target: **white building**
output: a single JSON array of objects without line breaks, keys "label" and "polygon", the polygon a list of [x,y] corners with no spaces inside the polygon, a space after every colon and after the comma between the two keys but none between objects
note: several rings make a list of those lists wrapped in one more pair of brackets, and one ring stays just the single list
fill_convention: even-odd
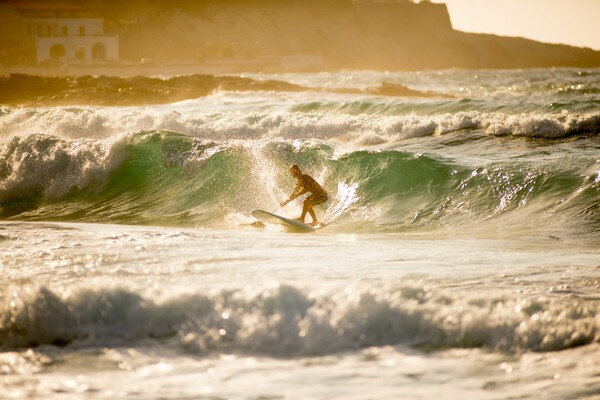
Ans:
[{"label": "white building", "polygon": [[85,3],[77,0],[64,0],[59,3],[42,0],[3,0],[0,10],[0,34],[0,45],[5,48],[4,57],[5,61],[42,65],[86,65],[114,63],[119,61],[119,37],[104,34],[104,20],[100,9],[92,7]]},{"label": "white building", "polygon": [[119,42],[117,36],[105,36],[103,32],[103,18],[32,18],[24,20],[28,35],[35,39],[36,59],[38,65],[50,63],[83,64],[89,64],[111,62],[117,62],[119,58]]}]

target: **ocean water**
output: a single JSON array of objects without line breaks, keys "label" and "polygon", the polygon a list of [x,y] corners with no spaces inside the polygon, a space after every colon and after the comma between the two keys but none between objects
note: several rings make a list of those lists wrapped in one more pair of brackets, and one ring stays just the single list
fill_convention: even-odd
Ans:
[{"label": "ocean water", "polygon": [[[307,74],[243,75],[244,88],[230,87],[179,102],[143,102],[146,84],[133,77],[127,87],[102,85],[103,77],[88,82],[90,92],[105,96],[102,104],[72,100],[72,92],[31,93],[34,104],[0,105],[0,399],[600,399],[600,69],[538,69],[534,70],[454,70],[394,73],[361,71]],[[259,208],[296,218],[302,209],[300,200],[278,207],[295,187],[287,168],[296,163],[329,190],[330,200],[315,210],[324,227],[309,235],[290,232],[278,225],[257,226],[249,211]],[[371,89],[381,87],[411,88],[412,97],[386,96]],[[119,97],[123,90],[142,93],[122,106]]]}]

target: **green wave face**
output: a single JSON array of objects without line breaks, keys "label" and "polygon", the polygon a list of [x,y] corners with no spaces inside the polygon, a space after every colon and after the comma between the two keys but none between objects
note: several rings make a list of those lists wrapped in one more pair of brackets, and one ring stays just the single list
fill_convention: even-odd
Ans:
[{"label": "green wave face", "polygon": [[[109,141],[78,140],[74,141],[41,135],[16,138],[4,146],[0,168],[0,218],[21,220],[49,220],[235,228],[240,222],[232,222],[230,215],[247,214],[254,208],[277,210],[277,204],[288,196],[296,185],[288,170],[290,164],[297,164],[323,184],[331,199],[317,210],[333,231],[392,232],[453,231],[468,229],[491,229],[499,231],[545,227],[549,229],[569,229],[586,234],[600,232],[600,184],[596,161],[564,158],[549,162],[521,159],[514,162],[498,161],[481,166],[466,165],[455,158],[404,150],[352,151],[340,154],[335,145],[308,140],[237,140],[216,143],[171,132],[148,131],[125,136]],[[278,212],[289,214],[299,212],[300,201]]]}]

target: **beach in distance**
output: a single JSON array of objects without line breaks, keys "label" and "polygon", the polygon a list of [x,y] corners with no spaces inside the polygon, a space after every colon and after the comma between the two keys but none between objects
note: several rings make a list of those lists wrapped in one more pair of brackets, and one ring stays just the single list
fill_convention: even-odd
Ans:
[{"label": "beach in distance", "polygon": [[[455,68],[399,72],[361,70],[140,77],[6,75],[0,82],[0,398],[13,399],[516,399],[598,399],[600,390],[600,68],[464,69]],[[288,169],[296,163],[329,193],[328,201],[314,208],[323,226],[311,233],[294,233],[275,223],[257,224],[251,210],[260,209],[296,219],[302,210],[301,198],[280,207],[297,184]]]}]

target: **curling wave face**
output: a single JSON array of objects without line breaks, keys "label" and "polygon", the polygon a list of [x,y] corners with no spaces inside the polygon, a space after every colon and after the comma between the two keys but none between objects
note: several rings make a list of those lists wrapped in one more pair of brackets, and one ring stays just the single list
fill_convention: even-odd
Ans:
[{"label": "curling wave face", "polygon": [[473,158],[432,153],[425,154],[409,149],[350,150],[321,140],[309,139],[206,140],[168,131],[150,131],[123,135],[103,140],[81,139],[73,140],[44,135],[14,136],[2,146],[0,161],[0,204],[2,217],[16,219],[110,222],[231,228],[242,221],[230,216],[255,208],[271,208],[285,197],[285,188],[293,186],[286,168],[293,163],[310,166],[310,171],[328,190],[331,199],[325,206],[325,221],[340,231],[395,232],[465,229],[491,225],[515,228],[532,225],[532,221],[552,221],[545,224],[548,228],[564,227],[587,234],[600,232],[598,201],[600,194],[598,162],[593,152],[574,158],[564,157],[556,158],[536,152],[519,160],[498,160],[482,164]]}]

